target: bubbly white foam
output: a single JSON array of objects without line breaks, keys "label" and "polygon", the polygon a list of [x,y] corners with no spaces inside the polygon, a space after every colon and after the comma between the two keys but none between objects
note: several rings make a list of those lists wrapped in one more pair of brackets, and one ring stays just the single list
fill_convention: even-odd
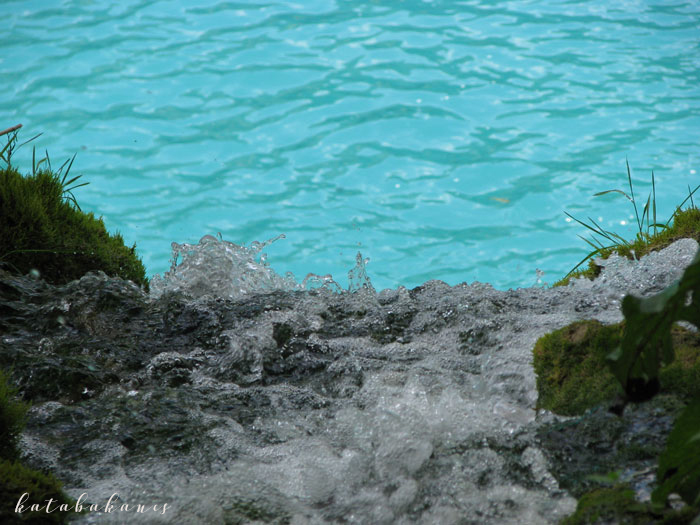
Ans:
[{"label": "bubbly white foam", "polygon": [[[157,298],[167,292],[180,292],[195,298],[207,296],[215,296],[233,299],[254,292],[277,290],[296,291],[322,288],[337,293],[344,292],[343,288],[329,274],[321,276],[310,272],[300,283],[290,271],[283,276],[275,272],[268,263],[266,254],[261,252],[264,247],[285,237],[284,233],[263,242],[255,241],[246,246],[223,240],[220,234],[218,238],[208,234],[201,238],[198,244],[172,243],[171,269],[162,276],[156,275],[151,279],[150,292],[152,298]],[[356,266],[348,272],[349,284],[347,291],[352,292],[364,289],[375,292],[366,270],[366,264],[370,261],[358,252],[356,258]]]}]

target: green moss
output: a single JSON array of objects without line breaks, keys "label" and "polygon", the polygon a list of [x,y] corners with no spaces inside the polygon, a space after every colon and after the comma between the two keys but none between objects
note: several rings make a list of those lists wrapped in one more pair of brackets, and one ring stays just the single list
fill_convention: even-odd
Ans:
[{"label": "green moss", "polygon": [[622,325],[603,326],[599,321],[579,321],[544,336],[538,340],[533,350],[534,368],[537,375],[537,385],[538,395],[537,408],[544,408],[563,415],[577,415],[609,399],[623,391],[606,366],[605,357],[619,342],[622,336]]},{"label": "green moss", "polygon": [[576,271],[564,278],[556,282],[553,286],[566,286],[572,278],[584,277],[593,280],[600,274],[601,267],[595,264],[593,259],[598,258],[606,259],[613,253],[632,259],[638,258],[651,252],[661,250],[677,240],[685,238],[692,238],[700,243],[700,208],[692,207],[684,210],[679,209],[675,212],[672,224],[666,229],[659,228],[655,235],[638,234],[634,242],[628,246],[622,245],[600,251],[595,257],[590,259],[586,269]]},{"label": "green moss", "polygon": [[19,456],[18,443],[20,435],[24,427],[28,405],[16,399],[16,390],[9,385],[7,376],[0,370],[0,523],[28,523],[32,524],[55,523],[64,523],[73,512],[31,512],[15,513],[15,507],[23,493],[29,493],[25,507],[28,511],[31,504],[45,505],[49,497],[54,499],[50,509],[57,509],[62,503],[72,507],[75,503],[63,493],[60,482],[52,475],[33,470],[18,461]]},{"label": "green moss", "polygon": [[[75,515],[74,511],[76,502],[68,497],[63,493],[61,484],[52,474],[45,474],[28,468],[17,461],[0,460],[0,523],[8,524],[12,523],[37,524],[65,523],[69,518]],[[17,514],[16,507],[24,493],[28,494],[23,503],[23,512]],[[52,512],[46,512],[46,506],[49,499],[53,500],[49,508]],[[33,504],[40,505],[39,510],[30,511]],[[61,511],[61,505],[66,505]]]},{"label": "green moss", "polygon": [[58,176],[50,171],[39,171],[35,174],[24,177],[12,166],[0,170],[0,246],[0,261],[15,271],[25,274],[33,270],[38,270],[42,278],[51,283],[62,284],[81,277],[89,271],[101,270],[109,275],[128,279],[142,286],[148,287],[144,266],[135,253],[135,246],[127,248],[120,234],[111,235],[106,231],[103,221],[94,217],[93,213],[84,213],[64,198],[64,188]]},{"label": "green moss", "polygon": [[623,486],[618,487],[597,489],[586,494],[581,497],[578,502],[575,514],[563,520],[561,525],[580,525],[607,520],[615,520],[617,523],[625,513],[629,506],[637,504],[634,497],[634,491]]},{"label": "green moss", "polygon": [[[578,415],[595,406],[613,399],[622,392],[622,388],[609,370],[605,357],[620,343],[625,323],[604,326],[599,321],[579,321],[544,336],[538,340],[533,350],[534,368],[537,375],[538,402],[536,407],[547,409],[558,414],[570,416]],[[660,373],[661,392],[674,394],[686,400],[700,394],[700,334],[675,325],[671,331],[672,342],[677,356],[672,364],[663,368]]]},{"label": "green moss", "polygon": [[29,406],[16,398],[17,391],[8,383],[8,378],[0,369],[0,459],[9,460],[13,460],[19,457],[18,443],[20,435],[25,425],[26,415]]},{"label": "green moss", "polygon": [[691,331],[677,325],[672,327],[671,334],[676,359],[669,365],[661,369],[659,376],[662,391],[674,393],[686,400],[700,395],[700,333]]},{"label": "green moss", "polygon": [[649,503],[641,503],[636,501],[634,491],[624,485],[620,485],[610,488],[603,488],[592,491],[584,495],[579,499],[576,511],[573,515],[561,521],[561,525],[580,525],[596,523],[616,523],[633,525],[652,524],[681,525],[690,524],[696,514],[697,510],[690,507],[685,507],[679,510],[667,509],[654,509]]}]

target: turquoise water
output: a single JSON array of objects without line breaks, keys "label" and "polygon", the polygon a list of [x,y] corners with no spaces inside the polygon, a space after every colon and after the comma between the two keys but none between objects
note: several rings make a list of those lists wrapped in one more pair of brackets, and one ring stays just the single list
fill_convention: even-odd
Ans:
[{"label": "turquoise water", "polygon": [[[431,278],[454,284],[479,280],[503,288],[535,285],[539,268],[542,282],[555,282],[586,254],[582,227],[566,220],[565,211],[583,219],[588,215],[623,235],[632,236],[633,208],[619,195],[592,198],[594,192],[627,186],[625,159],[629,159],[638,194],[648,195],[652,168],[656,176],[659,213],[665,220],[700,177],[700,2],[521,1],[492,3],[484,1],[198,1],[1,1],[0,6],[0,129],[22,122],[22,139],[43,131],[34,144],[50,153],[54,166],[78,152],[73,171],[91,184],[74,192],[82,208],[103,216],[109,230],[119,230],[130,244],[135,242],[150,275],[168,270],[171,241],[194,243],[207,233],[241,244],[287,235],[266,249],[271,266],[278,272],[332,274],[342,285],[359,249],[370,261],[367,270],[376,288],[417,285]],[[32,149],[26,145],[14,156],[17,167],[29,169]]]}]

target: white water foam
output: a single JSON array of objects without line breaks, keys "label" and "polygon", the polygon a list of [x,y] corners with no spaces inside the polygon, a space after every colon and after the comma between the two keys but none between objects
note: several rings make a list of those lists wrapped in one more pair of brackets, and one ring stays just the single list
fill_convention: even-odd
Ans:
[{"label": "white water foam", "polygon": [[[246,246],[223,240],[220,233],[218,238],[208,234],[201,238],[198,244],[172,243],[171,269],[162,276],[157,275],[152,278],[150,286],[151,297],[155,299],[167,292],[181,292],[193,298],[208,296],[215,296],[234,299],[255,292],[278,290],[291,291],[310,290],[322,288],[335,293],[343,293],[343,289],[333,278],[331,274],[321,275],[310,273],[299,283],[292,272],[287,272],[282,276],[275,272],[270,266],[263,248],[279,239],[285,238],[284,233],[263,242],[255,241]],[[364,258],[359,251],[356,256],[356,265],[348,273],[349,284],[346,292],[353,292],[363,289],[373,292],[375,291],[366,270],[370,258]]]}]

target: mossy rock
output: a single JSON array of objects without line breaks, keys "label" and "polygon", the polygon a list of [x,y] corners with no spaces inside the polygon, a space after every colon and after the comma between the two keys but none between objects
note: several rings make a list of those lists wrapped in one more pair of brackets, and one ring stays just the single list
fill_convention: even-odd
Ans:
[{"label": "mossy rock", "polygon": [[652,495],[652,502],[665,503],[670,494],[676,493],[689,505],[700,505],[700,395],[687,406],[676,420],[667,441],[666,448],[659,458],[657,474],[657,479],[660,485]]},{"label": "mossy rock", "polygon": [[698,510],[691,507],[685,507],[679,510],[670,509],[655,509],[648,503],[641,503],[635,500],[635,492],[623,484],[613,487],[596,489],[582,496],[578,502],[576,512],[561,522],[562,525],[577,525],[605,523],[614,523],[634,525],[661,524],[668,525],[678,525],[691,524]]},{"label": "mossy rock", "polygon": [[623,331],[621,324],[606,326],[597,321],[579,321],[544,336],[537,341],[533,351],[538,394],[537,408],[544,408],[556,413],[569,416],[578,415],[593,407],[622,393],[622,389],[606,366],[605,358],[620,342]]},{"label": "mossy rock", "polygon": [[629,259],[637,259],[653,251],[659,251],[669,246],[675,241],[686,238],[691,238],[700,243],[700,209],[694,206],[684,210],[678,209],[674,213],[672,225],[665,229],[659,228],[656,234],[638,234],[635,240],[627,246],[621,245],[602,250],[588,261],[588,267],[574,272],[558,281],[553,286],[567,286],[572,278],[584,277],[593,280],[600,274],[601,268],[593,259],[606,259],[614,253]]},{"label": "mossy rock", "polygon": [[[57,524],[66,523],[69,518],[75,516],[75,508],[76,502],[63,493],[61,484],[53,475],[40,472],[29,468],[17,461],[0,460],[0,523],[7,524]],[[20,501],[20,497],[23,501],[22,513],[15,512]],[[49,508],[50,512],[46,511],[47,500],[53,499]],[[32,510],[32,505],[40,506]],[[22,497],[26,493],[26,498]]]},{"label": "mossy rock", "polygon": [[[53,499],[50,509],[59,509],[61,504],[74,509],[75,502],[65,495],[60,482],[52,475],[33,470],[19,462],[18,440],[24,428],[28,405],[16,399],[16,391],[9,383],[6,375],[0,370],[0,523],[7,524],[13,523],[32,524],[64,523],[75,512],[55,510],[47,514],[45,507],[47,499]],[[24,508],[25,512],[16,513],[16,506],[25,492],[28,494]],[[43,510],[34,512],[29,508],[33,504],[43,506]]]},{"label": "mossy rock", "polygon": [[[654,469],[660,455],[664,450],[675,419],[683,409],[683,403],[674,396],[661,393],[645,403],[628,405],[621,415],[616,415],[603,407],[589,411],[584,416],[543,424],[537,431],[537,438],[547,458],[550,470],[561,488],[577,498],[595,489],[600,488],[601,478],[607,478],[608,482],[616,481],[621,474],[630,475],[634,472],[646,472]],[[648,490],[649,486],[644,478],[633,479],[635,490]],[[616,473],[612,478],[608,475]]]},{"label": "mossy rock", "polygon": [[18,444],[20,435],[24,428],[26,420],[26,414],[29,406],[16,398],[17,390],[10,385],[8,376],[0,370],[0,459],[9,460],[17,459],[19,456]]},{"label": "mossy rock", "polygon": [[48,170],[40,171],[33,175],[23,176],[12,166],[0,170],[0,251],[0,262],[9,269],[24,274],[36,269],[42,278],[51,284],[63,284],[81,277],[87,272],[100,270],[108,275],[130,280],[143,287],[148,287],[144,266],[135,253],[135,246],[126,247],[120,234],[110,235],[106,230],[102,219],[96,219],[92,213],[84,213],[64,198],[64,188],[58,176]]},{"label": "mossy rock", "polygon": [[675,355],[674,361],[669,365],[661,369],[660,374],[661,391],[678,394],[682,398],[687,400],[700,395],[700,333],[690,331],[677,325],[672,327],[671,334]]},{"label": "mossy rock", "polygon": [[[606,356],[620,344],[624,328],[624,323],[603,326],[599,321],[579,321],[548,334],[538,340],[533,350],[534,367],[537,378],[538,401],[537,408],[544,408],[561,415],[572,416],[583,414],[586,410],[612,400],[623,392],[621,387],[607,366]],[[684,400],[700,394],[700,334],[675,325],[671,331],[672,341],[677,357],[671,365],[663,368],[660,373],[661,392],[675,394]]]}]

